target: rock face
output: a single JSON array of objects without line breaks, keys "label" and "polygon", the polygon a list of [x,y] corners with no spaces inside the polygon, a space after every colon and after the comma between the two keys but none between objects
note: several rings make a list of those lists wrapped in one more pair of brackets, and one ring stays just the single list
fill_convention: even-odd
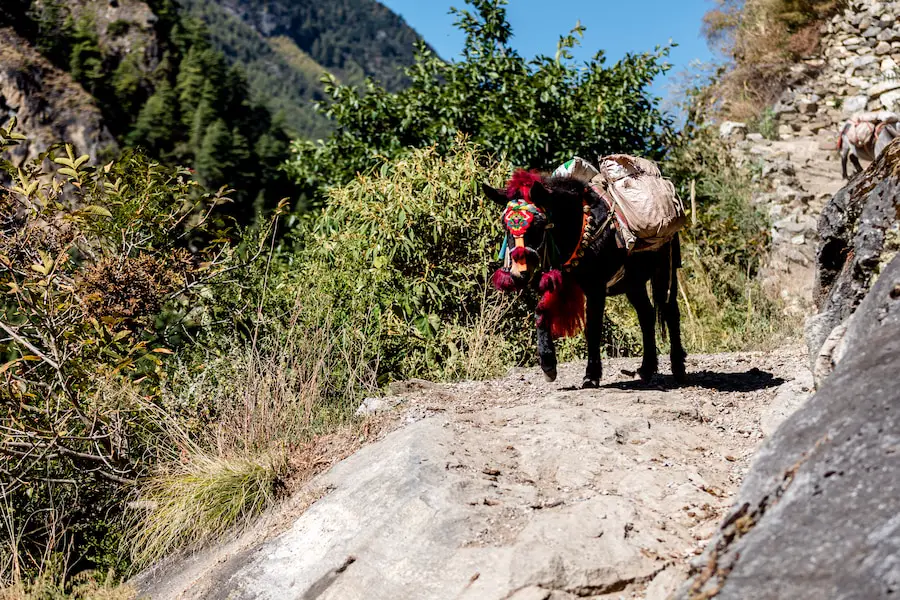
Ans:
[{"label": "rock face", "polygon": [[117,145],[114,138],[104,125],[101,113],[91,96],[66,73],[53,66],[10,28],[0,28],[0,121],[5,123],[8,117],[17,117],[19,131],[28,137],[27,142],[13,148],[9,159],[18,166],[44,152],[49,146],[62,140],[72,144],[78,154],[88,154],[94,162],[109,155],[116,150]]},{"label": "rock face", "polygon": [[900,593],[900,387],[896,386],[900,366],[900,257],[895,257],[885,269],[847,328],[845,357],[818,394],[797,411],[766,441],[743,485],[734,507],[703,555],[693,564],[693,575],[675,596],[682,600],[716,599],[869,600],[896,598]]},{"label": "rock face", "polygon": [[806,331],[807,343],[817,383],[821,383],[845,353],[847,345],[844,334],[856,309],[883,268],[900,251],[900,141],[890,145],[878,162],[844,188],[827,204],[820,217],[818,230],[820,241],[817,256],[817,272],[814,297],[819,313],[807,320]]}]

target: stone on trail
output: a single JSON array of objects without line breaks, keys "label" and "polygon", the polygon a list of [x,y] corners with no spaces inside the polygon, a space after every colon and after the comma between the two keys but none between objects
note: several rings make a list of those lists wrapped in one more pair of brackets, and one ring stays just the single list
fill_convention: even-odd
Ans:
[{"label": "stone on trail", "polygon": [[719,128],[720,137],[727,140],[736,141],[740,141],[746,138],[747,134],[747,127],[746,123],[730,121],[724,121]]}]

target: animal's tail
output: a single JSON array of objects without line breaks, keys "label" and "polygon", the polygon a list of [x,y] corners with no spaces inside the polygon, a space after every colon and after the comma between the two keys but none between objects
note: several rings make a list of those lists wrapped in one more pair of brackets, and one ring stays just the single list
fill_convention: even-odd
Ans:
[{"label": "animal's tail", "polygon": [[837,145],[837,149],[839,152],[842,148],[843,141],[845,135],[852,125],[852,122],[848,120],[845,122],[838,135]]},{"label": "animal's tail", "polygon": [[669,250],[663,253],[663,261],[657,267],[651,280],[652,297],[656,312],[659,329],[662,335],[666,335],[667,328],[666,321],[666,306],[678,300],[678,290],[677,269],[682,266],[679,236],[676,234],[672,240],[664,247]]}]

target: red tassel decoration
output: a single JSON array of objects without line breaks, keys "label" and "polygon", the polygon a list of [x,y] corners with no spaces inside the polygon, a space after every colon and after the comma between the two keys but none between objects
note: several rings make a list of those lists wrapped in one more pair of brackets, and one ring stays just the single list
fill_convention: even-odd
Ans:
[{"label": "red tassel decoration", "polygon": [[493,286],[498,290],[502,292],[509,292],[516,291],[517,287],[514,279],[508,270],[498,269],[493,275],[492,280]]},{"label": "red tassel decoration", "polygon": [[530,190],[533,184],[542,180],[541,176],[536,170],[528,171],[520,169],[514,172],[507,185],[507,197],[511,199],[520,196],[530,202]]},{"label": "red tassel decoration", "polygon": [[548,319],[552,338],[571,337],[581,332],[585,324],[585,296],[579,285],[570,278],[564,276],[556,269],[543,275],[540,284],[539,289],[543,294],[537,308],[538,317],[537,321],[538,327],[546,327]]}]

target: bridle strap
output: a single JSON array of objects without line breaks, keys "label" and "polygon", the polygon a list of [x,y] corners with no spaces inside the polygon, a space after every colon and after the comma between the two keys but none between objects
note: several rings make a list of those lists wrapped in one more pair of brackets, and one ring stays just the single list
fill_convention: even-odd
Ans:
[{"label": "bridle strap", "polygon": [[591,237],[590,227],[592,223],[592,217],[590,207],[586,200],[583,200],[582,211],[583,211],[582,226],[578,241],[572,254],[566,262],[562,264],[562,269],[566,270],[570,270],[578,265],[579,259],[583,256],[586,243]]}]

